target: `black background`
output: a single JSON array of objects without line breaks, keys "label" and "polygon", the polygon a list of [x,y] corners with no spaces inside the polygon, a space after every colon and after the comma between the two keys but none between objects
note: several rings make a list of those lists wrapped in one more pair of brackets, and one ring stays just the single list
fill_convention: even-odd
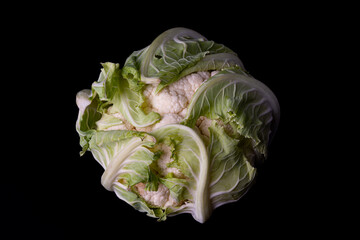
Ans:
[{"label": "black background", "polygon": [[[318,64],[322,49],[321,33],[328,27],[325,19],[316,17],[319,9],[297,6],[272,5],[249,8],[242,5],[211,6],[203,7],[167,5],[165,9],[145,7],[140,10],[136,3],[133,5],[93,5],[93,10],[82,7],[45,6],[47,11],[28,12],[12,27],[7,28],[10,37],[6,45],[14,52],[7,64],[12,67],[10,79],[22,79],[18,86],[13,87],[22,97],[5,101],[6,116],[11,119],[10,129],[15,127],[20,133],[9,136],[8,141],[17,157],[5,158],[1,186],[3,190],[2,217],[6,222],[0,227],[14,236],[33,236],[39,239],[69,239],[73,237],[104,237],[115,234],[120,239],[126,233],[134,237],[170,238],[175,236],[185,238],[189,235],[206,236],[219,233],[224,237],[295,237],[322,234],[323,230],[320,223],[330,215],[327,207],[318,197],[323,191],[323,181],[313,181],[319,173],[315,168],[316,162],[324,160],[316,140],[309,136],[309,126],[322,126],[318,115],[322,114],[318,95],[309,86],[309,80],[316,87],[317,72],[322,68]],[[281,118],[278,131],[270,146],[268,159],[259,169],[256,183],[243,198],[237,202],[222,206],[214,211],[210,219],[204,224],[197,223],[188,213],[169,218],[164,222],[159,222],[135,210],[102,187],[100,180],[103,170],[89,152],[80,158],[79,138],[74,128],[78,111],[75,101],[76,92],[89,87],[98,77],[101,62],[111,61],[122,64],[131,53],[148,45],[162,32],[173,27],[187,27],[199,32],[208,39],[225,45],[236,52],[250,74],[266,84],[277,95],[281,109]],[[321,135],[320,127],[316,135]]]}]

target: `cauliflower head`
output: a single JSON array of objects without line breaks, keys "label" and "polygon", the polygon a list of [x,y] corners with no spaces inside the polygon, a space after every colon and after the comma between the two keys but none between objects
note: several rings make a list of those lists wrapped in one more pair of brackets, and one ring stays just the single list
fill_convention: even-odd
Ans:
[{"label": "cauliflower head", "polygon": [[175,28],[164,32],[147,47],[132,53],[126,60],[122,68],[117,64],[108,62],[104,63],[98,80],[92,84],[91,89],[78,92],[76,101],[79,111],[76,127],[82,148],[81,155],[89,151],[104,169],[101,182],[106,189],[115,192],[118,197],[136,209],[160,220],[183,213],[190,213],[196,221],[203,223],[209,218],[213,210],[221,205],[239,200],[251,186],[256,175],[256,164],[267,157],[268,144],[276,131],[279,120],[279,105],[275,96],[270,89],[247,73],[237,54],[223,45],[207,39],[195,31],[184,28]]}]

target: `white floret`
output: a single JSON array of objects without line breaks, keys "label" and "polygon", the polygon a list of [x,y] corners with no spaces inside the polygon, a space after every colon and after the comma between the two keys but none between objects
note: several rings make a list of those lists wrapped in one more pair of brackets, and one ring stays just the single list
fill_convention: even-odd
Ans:
[{"label": "white floret", "polygon": [[202,135],[207,137],[208,138],[210,137],[210,133],[209,128],[212,122],[212,120],[203,116],[200,116],[196,123],[196,125],[200,131],[200,132]]},{"label": "white floret", "polygon": [[164,207],[173,206],[177,204],[177,203],[175,199],[171,197],[169,189],[164,185],[160,183],[158,186],[158,190],[156,191],[151,191],[145,190],[145,186],[147,186],[143,183],[139,183],[135,185],[135,186],[138,192],[143,199],[148,203],[152,205],[160,207]]},{"label": "white floret", "polygon": [[183,110],[186,109],[191,99],[195,92],[200,86],[204,81],[210,77],[210,72],[197,72],[184,77],[164,88],[157,94],[154,93],[158,85],[147,85],[143,93],[153,111],[157,112],[161,115],[171,113],[175,114],[184,115]]}]

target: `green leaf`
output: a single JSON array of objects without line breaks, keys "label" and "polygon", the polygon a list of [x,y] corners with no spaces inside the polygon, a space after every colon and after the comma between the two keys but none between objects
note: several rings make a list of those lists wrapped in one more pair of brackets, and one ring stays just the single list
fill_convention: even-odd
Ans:
[{"label": "green leaf", "polygon": [[[145,133],[132,131],[122,131],[119,130],[115,131],[99,131],[94,133],[90,141],[89,147],[95,159],[102,165],[105,170],[102,176],[101,182],[106,189],[112,191],[112,185],[118,175],[119,168],[121,169],[123,162],[130,158],[136,158],[138,154],[141,154],[144,156],[144,154],[151,154],[144,146],[153,146],[156,140],[151,136]],[[135,154],[135,157],[132,155]]]},{"label": "green leaf", "polygon": [[227,69],[219,73],[208,79],[205,83],[200,86],[194,95],[188,107],[188,111],[182,123],[190,127],[194,127],[197,120],[201,115],[211,119],[219,119],[226,123],[231,123],[236,126],[236,130],[241,136],[252,139],[254,148],[261,154],[266,156],[271,132],[275,132],[279,121],[280,110],[278,102],[275,96],[268,87],[239,69]]},{"label": "green leaf", "polygon": [[[176,145],[175,147],[178,158],[178,166],[183,174],[187,177],[187,195],[192,204],[186,205],[185,209],[181,209],[181,211],[189,211],[197,221],[202,222],[206,221],[209,216],[210,216],[212,208],[209,197],[208,186],[210,180],[209,176],[210,166],[207,150],[202,140],[193,129],[179,124],[169,124],[152,131],[151,134],[160,142],[162,142],[170,136],[180,136],[175,139],[182,141],[180,142],[173,141]],[[180,186],[173,189],[172,194],[179,198],[180,191],[178,192]],[[169,184],[170,179],[162,180],[170,187],[175,187]],[[184,183],[180,181],[175,181],[174,184],[177,185]],[[180,211],[180,209],[173,209],[174,212]]]},{"label": "green leaf", "polygon": [[219,70],[219,71],[230,68],[238,68],[245,69],[242,62],[241,61],[237,56],[232,53],[218,53],[216,54],[207,55],[195,65],[184,70],[183,70],[179,76],[179,78],[181,78],[189,74],[200,71],[206,71]]},{"label": "green leaf", "polygon": [[[228,48],[221,44],[218,44],[213,41],[209,41],[204,37],[198,33],[192,30],[184,28],[173,28],[161,34],[153,41],[151,45],[139,51],[135,51],[125,62],[124,71],[126,68],[126,73],[123,77],[128,78],[137,83],[134,83],[135,87],[140,81],[147,83],[153,82],[159,79],[160,83],[156,90],[156,94],[168,85],[184,76],[184,70],[186,74],[196,71],[200,71],[201,67],[194,67],[203,59],[209,55],[221,53],[228,53],[234,55],[236,58],[236,54]],[[217,67],[224,66],[219,60],[218,62],[219,56],[217,56],[213,66]],[[226,65],[234,63],[231,61],[224,64]],[[203,63],[200,66],[211,66]],[[190,68],[192,68],[192,70],[185,71]],[[204,61],[209,63],[208,59]],[[221,69],[213,69],[217,70]]]},{"label": "green leaf", "polygon": [[188,186],[189,185],[187,180],[185,179],[183,179],[172,177],[170,175],[164,178],[160,178],[160,182],[166,186],[169,190],[172,197],[178,202],[180,202],[185,199],[184,194]]},{"label": "green leaf", "polygon": [[157,191],[158,182],[157,178],[151,170],[150,166],[154,160],[154,153],[148,149],[142,146],[143,147],[138,147],[131,151],[130,153],[118,166],[117,174],[116,179],[124,184],[129,187],[131,187],[141,182],[149,184],[148,191],[151,186],[152,191]]},{"label": "green leaf", "polygon": [[112,127],[120,125],[122,125],[125,123],[120,119],[115,117],[109,114],[103,113],[101,119],[96,122],[96,129],[99,130],[105,130]]},{"label": "green leaf", "polygon": [[256,170],[250,163],[252,155],[252,148],[251,144],[245,144],[251,140],[245,138],[237,139],[232,138],[226,133],[224,128],[213,121],[209,128],[210,134],[210,143],[208,146],[208,152],[210,153],[211,165],[211,170],[210,175],[211,181],[209,185],[211,202],[214,209],[215,208],[227,203],[239,200],[249,188],[254,179]]},{"label": "green leaf", "polygon": [[139,69],[140,68],[139,63],[137,60],[138,56],[143,53],[145,49],[141,49],[143,50],[133,52],[131,56],[127,58],[126,62],[123,68],[122,73],[123,78],[127,79],[129,83],[129,88],[134,91],[138,92],[139,91],[144,87],[145,83],[141,81],[141,75]]},{"label": "green leaf", "polygon": [[145,113],[143,109],[144,97],[142,94],[142,91],[135,91],[131,89],[127,80],[122,78],[119,84],[119,91],[116,95],[113,100],[113,108],[118,111],[122,113],[122,114],[126,119],[131,124],[136,127],[145,127],[153,124],[160,120],[161,116],[155,112]]},{"label": "green leaf", "polygon": [[78,92],[76,96],[76,102],[79,109],[78,117],[76,123],[76,130],[80,137],[80,145],[82,146],[82,150],[80,153],[81,156],[85,153],[89,146],[89,142],[93,133],[94,133],[94,128],[96,128],[96,122],[101,118],[101,114],[97,111],[98,103],[99,105],[99,100],[98,96],[92,96],[91,90],[83,90]]},{"label": "green leaf", "polygon": [[109,62],[105,62],[107,63],[102,63],[103,69],[102,67],[101,72],[98,80],[92,84],[92,90],[96,92],[98,95],[100,100],[103,101],[112,101],[115,95],[118,94],[119,90],[119,83],[121,80],[121,74],[120,76],[121,70],[118,64],[111,63]]},{"label": "green leaf", "polygon": [[159,182],[159,178],[150,170],[149,169],[148,177],[146,181],[146,183],[145,190],[150,191],[157,191],[158,189]]},{"label": "green leaf", "polygon": [[131,88],[129,83],[135,84],[135,82],[124,79],[118,64],[108,62],[103,64],[103,68],[101,71],[98,81],[92,84],[93,91],[98,95],[100,100],[107,102],[102,104],[106,104],[107,107],[111,105],[113,110],[122,114],[125,119],[135,127],[145,127],[153,124],[160,120],[160,114],[153,112],[146,114],[143,110],[144,97],[142,96],[141,86]]}]

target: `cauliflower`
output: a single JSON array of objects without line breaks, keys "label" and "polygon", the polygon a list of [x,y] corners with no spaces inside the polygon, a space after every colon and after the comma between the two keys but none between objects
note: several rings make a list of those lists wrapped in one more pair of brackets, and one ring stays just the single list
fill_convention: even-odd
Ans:
[{"label": "cauliflower", "polygon": [[79,134],[82,155],[89,150],[105,170],[100,181],[106,189],[115,192],[117,196],[135,208],[163,221],[166,217],[190,212],[196,221],[203,223],[210,217],[212,210],[224,204],[239,200],[252,184],[256,173],[255,162],[266,157],[268,145],[278,126],[280,110],[276,96],[263,84],[248,74],[236,53],[222,44],[209,40],[193,30],[184,28],[174,28],[166,31],[160,35],[148,46],[132,53],[126,60],[121,69],[119,63],[104,62],[98,80],[91,85],[91,90],[80,91],[75,98],[80,111],[76,123],[76,129]]}]

